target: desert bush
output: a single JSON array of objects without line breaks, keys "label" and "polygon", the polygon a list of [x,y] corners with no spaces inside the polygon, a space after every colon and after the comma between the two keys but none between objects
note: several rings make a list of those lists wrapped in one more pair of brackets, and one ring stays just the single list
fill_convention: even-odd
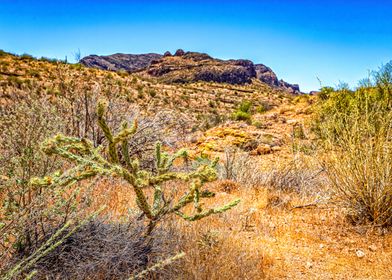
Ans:
[{"label": "desert bush", "polygon": [[[65,223],[71,211],[72,201],[64,198],[62,193],[52,189],[34,188],[29,184],[30,179],[37,176],[44,176],[58,169],[64,162],[57,158],[49,158],[39,148],[40,143],[46,138],[52,136],[53,131],[64,131],[64,123],[55,109],[50,106],[47,100],[43,99],[39,100],[29,98],[25,98],[17,103],[11,104],[0,108],[0,196],[2,203],[0,207],[0,244],[2,249],[0,257],[4,258],[10,254],[27,250],[31,247],[36,247],[36,243],[46,231],[47,224]],[[58,197],[58,203],[48,207],[49,202]]]},{"label": "desert bush", "polygon": [[257,105],[256,112],[259,113],[264,113],[271,109],[271,105],[270,104],[266,102],[262,102],[262,105],[261,103],[258,107]]},{"label": "desert bush", "polygon": [[287,162],[279,163],[267,167],[262,165],[262,160],[258,157],[253,157],[248,154],[234,148],[227,148],[225,152],[222,165],[219,166],[219,177],[223,179],[230,180],[237,182],[244,186],[251,187],[266,187],[281,191],[314,194],[320,191],[323,185],[326,184],[324,174],[324,169],[320,166],[314,163],[308,163],[304,158],[297,157]]},{"label": "desert bush", "polygon": [[348,211],[349,217],[356,222],[370,222],[382,226],[391,225],[392,221],[392,140],[392,99],[391,82],[392,64],[390,63],[373,74],[372,81],[354,91],[343,89],[332,92],[325,101],[321,102],[315,123],[316,131],[320,137],[322,147],[329,154],[322,159],[329,177],[336,192],[336,197],[341,201]]},{"label": "desert bush", "polygon": [[239,121],[250,121],[251,117],[251,112],[250,112],[252,105],[253,104],[249,101],[244,101],[242,102],[241,102],[238,108],[232,115],[232,119]]},{"label": "desert bush", "polygon": [[237,112],[233,113],[232,118],[237,121],[249,121],[251,119],[251,115],[248,113],[240,111],[235,111]]},{"label": "desert bush", "polygon": [[325,178],[323,177],[324,169],[319,166],[308,164],[302,159],[298,158],[294,158],[293,160],[287,162],[280,165],[274,166],[266,175],[264,184],[276,190],[301,193],[314,194],[320,191],[322,187],[325,183]]},{"label": "desert bush", "polygon": [[248,100],[241,102],[238,109],[239,111],[247,113],[250,113],[250,108],[251,110],[252,105],[251,101],[246,101]]},{"label": "desert bush", "polygon": [[0,57],[6,56],[8,53],[0,49]]},{"label": "desert bush", "polygon": [[[95,218],[83,224],[73,231],[67,228],[51,243],[62,240],[57,246],[41,257],[24,272],[25,276],[34,271],[36,278],[43,279],[126,279],[141,272],[171,255],[176,246],[173,239],[175,233],[160,228],[153,234],[152,239],[145,236],[143,223],[134,217],[125,222],[119,223],[110,222],[108,218]],[[166,273],[173,273],[174,266],[170,266],[169,269],[161,269],[156,273],[146,273],[146,276],[165,278]],[[48,236],[39,242],[43,244],[60,230],[50,230]],[[34,255],[34,250],[23,255],[18,255],[13,261],[23,260],[25,256]]]},{"label": "desert bush", "polygon": [[197,225],[188,226],[180,229],[182,233],[178,239],[179,247],[186,252],[185,258],[179,261],[179,265],[177,269],[177,274],[172,274],[171,279],[176,279],[180,274],[182,279],[264,279],[263,254],[262,250],[265,250],[260,246],[253,246],[246,243],[252,239],[245,239],[236,231],[231,231],[227,232],[214,228],[211,223],[206,223],[202,221]]},{"label": "desert bush", "polygon": [[229,147],[225,149],[222,165],[219,165],[219,178],[227,180],[231,180],[239,183],[245,186],[249,186],[253,187],[263,185],[265,174],[261,170],[261,163],[259,158],[251,157],[248,152],[243,152],[242,150],[235,147]]}]

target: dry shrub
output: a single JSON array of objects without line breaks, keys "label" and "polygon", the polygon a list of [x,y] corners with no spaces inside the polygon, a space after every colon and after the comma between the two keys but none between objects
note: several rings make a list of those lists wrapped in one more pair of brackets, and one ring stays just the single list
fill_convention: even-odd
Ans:
[{"label": "dry shrub", "polygon": [[325,182],[325,178],[323,176],[323,169],[319,167],[309,164],[303,159],[299,158],[295,158],[292,160],[272,168],[265,178],[265,184],[277,190],[286,191],[293,191],[299,193],[307,193],[311,194],[319,191]]},{"label": "dry shrub", "polygon": [[280,193],[272,192],[274,193],[268,193],[267,200],[267,205],[265,205],[269,208],[274,208],[287,209],[291,208],[291,198],[289,195]]},{"label": "dry shrub", "polygon": [[336,193],[336,197],[341,201],[348,211],[348,216],[354,223],[361,223],[369,221],[375,225],[386,226],[392,224],[392,113],[372,117],[382,118],[385,123],[376,134],[366,132],[367,120],[359,120],[356,124],[345,127],[339,131],[339,140],[332,142],[328,155],[324,159],[324,163],[326,167],[327,173]]},{"label": "dry shrub", "polygon": [[[144,234],[145,228],[141,222],[133,218],[126,223],[109,222],[108,219],[94,219],[83,226],[79,229],[64,242],[37,262],[31,269],[38,272],[35,277],[38,279],[126,279],[135,274],[147,268],[172,254],[175,247],[175,243],[172,238],[174,233],[166,231],[161,228],[147,239]],[[165,278],[165,275],[170,272],[170,267],[175,268],[174,264],[156,273],[149,274],[147,278]],[[39,242],[42,244],[47,240],[52,233],[48,233],[47,237]],[[25,252],[25,255],[19,255],[20,259],[34,252]]]},{"label": "dry shrub", "polygon": [[225,155],[223,159],[223,163],[220,169],[220,177],[237,182],[244,186],[257,187],[263,186],[273,188],[282,191],[292,191],[300,193],[308,193],[313,194],[319,191],[326,182],[323,170],[319,165],[303,157],[297,156],[290,161],[271,165],[267,169],[262,163],[262,157],[254,157],[246,153],[233,149],[229,149],[225,151]]},{"label": "dry shrub", "polygon": [[177,275],[173,275],[171,279],[177,279],[179,274],[181,279],[262,279],[265,277],[263,269],[263,257],[262,248],[253,246],[246,243],[238,233],[215,230],[213,230],[211,225],[198,226],[198,229],[191,228],[183,230],[178,240],[181,250],[185,251],[187,255],[180,265],[180,270]]},{"label": "dry shrub", "polygon": [[239,190],[241,186],[236,182],[229,180],[223,180],[216,182],[217,188],[218,191],[222,192],[231,193]]},{"label": "dry shrub", "polygon": [[354,222],[370,222],[375,225],[384,226],[392,226],[392,97],[392,63],[389,63],[373,74],[373,80],[369,80],[353,92],[345,88],[335,91],[330,89],[325,97],[321,100],[315,123],[316,131],[320,136],[322,147],[326,153],[324,161],[328,176],[336,192],[336,196],[347,209],[349,218]]},{"label": "dry shrub", "polygon": [[72,197],[65,198],[63,191],[41,188],[31,188],[29,181],[32,177],[43,176],[61,167],[65,163],[57,158],[50,159],[38,148],[42,141],[57,131],[64,131],[65,125],[56,108],[52,108],[48,100],[44,99],[38,100],[26,97],[16,104],[12,104],[0,108],[0,196],[2,203],[0,207],[0,257],[5,261],[0,263],[0,271],[10,254],[23,251],[35,247],[37,242],[47,230],[47,226],[51,227],[65,222],[71,215],[73,203]]},{"label": "dry shrub", "polygon": [[241,151],[240,149],[232,147],[234,148],[227,148],[225,151],[222,165],[219,166],[219,177],[223,179],[231,180],[241,184],[241,185],[254,187],[259,186],[264,182],[265,174],[261,170],[261,163],[259,157],[253,157],[249,155],[249,153]]}]

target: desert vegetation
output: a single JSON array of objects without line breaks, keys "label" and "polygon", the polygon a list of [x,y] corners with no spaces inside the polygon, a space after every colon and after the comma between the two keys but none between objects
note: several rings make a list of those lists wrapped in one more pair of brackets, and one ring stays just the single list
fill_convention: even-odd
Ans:
[{"label": "desert vegetation", "polygon": [[316,279],[390,279],[392,255],[392,130],[392,63],[387,64],[374,72],[355,89],[324,87],[315,95],[300,95],[270,86],[258,80],[243,85],[207,82],[194,82],[174,84],[134,73],[104,71],[62,61],[34,58],[28,55],[17,56],[0,51],[0,279]]}]

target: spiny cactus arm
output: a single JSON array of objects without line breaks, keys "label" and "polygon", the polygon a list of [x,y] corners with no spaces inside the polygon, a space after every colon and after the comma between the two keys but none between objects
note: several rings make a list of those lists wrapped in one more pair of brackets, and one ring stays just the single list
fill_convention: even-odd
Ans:
[{"label": "spiny cactus arm", "polygon": [[164,182],[176,179],[180,180],[187,181],[190,179],[189,174],[185,173],[182,173],[170,172],[161,175],[149,178],[148,179],[148,185],[151,186],[152,186],[163,183]]},{"label": "spiny cactus arm", "polygon": [[114,142],[113,135],[104,117],[105,111],[106,113],[107,104],[106,102],[100,101],[98,104],[97,108],[98,124],[102,131],[103,131],[104,135],[108,142],[108,152],[110,160],[113,163],[118,163],[119,161],[117,152],[116,145]]},{"label": "spiny cactus arm", "polygon": [[164,182],[176,179],[184,181],[188,181],[192,179],[200,179],[202,183],[214,181],[217,177],[216,170],[207,165],[201,167],[197,170],[193,172],[189,173],[183,172],[168,172],[161,175],[155,176],[151,176],[151,178],[148,178],[148,184],[149,186],[153,186],[157,184],[160,184]]},{"label": "spiny cactus arm", "polygon": [[169,170],[172,166],[175,160],[179,158],[184,158],[188,157],[188,154],[186,149],[182,149],[177,152],[169,157],[165,166],[164,167],[165,170]]},{"label": "spiny cactus arm", "polygon": [[224,205],[223,207],[210,209],[206,211],[190,216],[187,215],[179,211],[174,212],[179,216],[188,221],[196,221],[214,214],[222,213],[229,210],[237,205],[240,201],[240,199],[238,199],[233,201],[228,204]]},{"label": "spiny cactus arm", "polygon": [[41,146],[41,148],[47,155],[55,154],[58,148],[61,148],[69,152],[78,153],[81,155],[86,155],[90,154],[93,149],[93,146],[91,142],[85,139],[80,139],[78,138],[65,136],[61,134],[55,136],[44,141]]},{"label": "spiny cactus arm", "polygon": [[[130,169],[131,169],[131,160],[129,154],[129,147],[127,139],[126,139],[121,142],[121,147],[122,151],[123,159],[127,168]],[[122,126],[124,130],[128,128],[128,125],[125,121]]]},{"label": "spiny cactus arm", "polygon": [[200,198],[200,194],[199,189],[201,185],[201,184],[200,180],[195,180],[192,184],[192,188],[194,191],[194,197],[193,199],[194,203],[194,207],[198,213],[202,212],[202,209],[200,203],[199,205]]},{"label": "spiny cactus arm", "polygon": [[214,159],[209,166],[210,166],[210,167],[215,169],[218,163],[220,158],[219,157],[215,157]]},{"label": "spiny cactus arm", "polygon": [[33,187],[44,187],[57,186],[61,187],[68,186],[74,183],[74,182],[78,182],[95,176],[99,173],[96,170],[79,166],[74,168],[63,174],[60,174],[58,171],[50,176],[46,176],[42,178],[32,178],[30,181],[30,185]]},{"label": "spiny cactus arm", "polygon": [[161,146],[161,142],[157,142],[155,146],[155,156],[156,168],[158,172],[158,174],[160,174],[160,170],[162,166],[162,157]]},{"label": "spiny cactus arm", "polygon": [[160,175],[167,172],[172,166],[174,162],[177,158],[184,157],[184,158],[188,156],[186,149],[182,149],[175,153],[171,155],[167,154],[169,153],[162,152],[161,147],[162,149],[162,144],[159,142],[157,142],[155,147],[155,151],[156,169],[158,170],[158,174]]},{"label": "spiny cactus arm", "polygon": [[129,280],[144,279],[145,279],[149,272],[158,271],[162,269],[164,267],[169,265],[175,261],[184,257],[185,255],[186,254],[182,252],[174,256],[159,262],[148,268],[142,271],[135,275],[130,277]]},{"label": "spiny cactus arm", "polygon": [[126,141],[131,136],[135,134],[137,130],[138,126],[137,120],[134,120],[133,126],[130,128],[123,124],[122,129],[113,139],[113,143],[116,144]]},{"label": "spiny cactus arm", "polygon": [[[190,193],[186,194],[182,197],[179,200],[176,205],[171,208],[169,212],[174,212],[178,211],[182,208],[188,204],[193,202],[194,197],[192,191]],[[199,193],[199,196],[202,198],[211,198],[215,196],[215,193],[206,190]]]},{"label": "spiny cactus arm", "polygon": [[100,127],[104,134],[106,139],[110,142],[113,142],[113,135],[104,117],[104,115],[107,109],[108,104],[104,101],[100,100],[98,103],[97,107],[97,111],[98,123],[99,127]]},{"label": "spiny cactus arm", "polygon": [[85,139],[81,139],[65,136],[60,134],[52,138],[47,139],[42,145],[42,149],[46,154],[51,155],[55,154],[74,162],[78,164],[82,164],[92,165],[96,163],[102,164],[104,165],[109,163],[100,155],[100,147],[94,148],[91,142]]},{"label": "spiny cactus arm", "polygon": [[147,217],[147,218],[152,219],[154,218],[151,208],[143,191],[142,188],[137,185],[137,180],[134,175],[124,168],[121,168],[121,172],[120,173],[123,178],[132,186],[136,195],[136,202],[138,206]]},{"label": "spiny cactus arm", "polygon": [[163,195],[162,188],[158,185],[156,186],[155,186],[153,202],[153,207],[152,211],[154,216],[156,217],[161,210],[161,206],[163,201]]}]

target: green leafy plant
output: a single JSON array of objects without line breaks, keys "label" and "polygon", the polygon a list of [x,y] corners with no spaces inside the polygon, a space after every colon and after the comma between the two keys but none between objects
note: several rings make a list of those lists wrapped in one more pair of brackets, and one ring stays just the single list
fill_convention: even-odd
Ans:
[{"label": "green leafy plant", "polygon": [[250,109],[251,111],[252,103],[249,101],[242,101],[237,110],[232,114],[232,119],[239,121],[245,121],[249,122],[251,119],[251,114]]},{"label": "green leafy plant", "polygon": [[[49,155],[57,155],[75,164],[75,166],[63,172],[57,172],[47,177],[31,179],[31,184],[38,187],[65,186],[97,176],[107,176],[120,178],[126,181],[135,194],[137,206],[148,220],[147,236],[149,235],[161,219],[168,214],[175,214],[188,221],[195,221],[214,214],[225,212],[238,204],[240,200],[235,200],[221,207],[204,210],[200,199],[213,197],[214,193],[202,189],[205,183],[215,180],[217,176],[215,169],[218,159],[213,160],[210,165],[203,165],[191,172],[177,172],[171,170],[176,159],[187,158],[187,151],[181,150],[172,154],[162,151],[161,143],[157,143],[155,149],[155,172],[141,169],[138,159],[129,157],[130,152],[128,143],[137,130],[138,126],[136,120],[130,128],[127,123],[123,123],[121,130],[115,135],[109,127],[105,119],[106,106],[105,102],[99,102],[97,110],[98,123],[106,139],[105,146],[94,147],[92,142],[86,139],[65,136],[60,134],[44,142],[43,151]],[[168,200],[164,194],[164,182],[179,180],[189,183],[189,187],[187,192],[177,200],[173,198]],[[183,208],[192,203],[195,211],[186,215]],[[153,189],[153,197],[151,202],[148,198],[147,191]]]}]

